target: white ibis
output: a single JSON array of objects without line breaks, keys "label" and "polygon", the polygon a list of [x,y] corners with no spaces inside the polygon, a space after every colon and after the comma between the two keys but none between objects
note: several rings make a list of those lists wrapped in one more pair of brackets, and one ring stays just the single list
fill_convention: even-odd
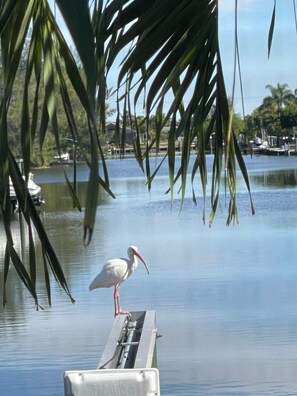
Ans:
[{"label": "white ibis", "polygon": [[139,252],[137,246],[130,246],[127,251],[128,259],[124,258],[120,258],[109,260],[103,267],[101,271],[94,279],[90,285],[88,290],[92,290],[98,288],[108,288],[114,286],[114,295],[115,315],[128,314],[129,316],[129,312],[122,310],[120,306],[119,297],[119,290],[120,284],[126,280],[134,271],[138,267],[138,262],[137,257],[143,262],[148,273],[149,274],[148,268],[143,258]]}]

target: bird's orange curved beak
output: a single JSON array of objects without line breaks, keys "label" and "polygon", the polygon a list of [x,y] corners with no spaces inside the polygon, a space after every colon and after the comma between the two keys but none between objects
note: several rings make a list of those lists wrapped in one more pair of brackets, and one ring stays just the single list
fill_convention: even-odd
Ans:
[{"label": "bird's orange curved beak", "polygon": [[148,274],[149,274],[149,270],[147,264],[146,264],[144,259],[143,258],[140,253],[134,250],[134,254],[142,261],[146,269]]}]

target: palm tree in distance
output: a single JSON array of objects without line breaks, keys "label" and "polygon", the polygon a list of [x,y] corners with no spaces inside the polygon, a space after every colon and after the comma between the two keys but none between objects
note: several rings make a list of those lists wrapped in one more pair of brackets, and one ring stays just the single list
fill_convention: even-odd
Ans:
[{"label": "palm tree in distance", "polygon": [[290,102],[295,98],[293,93],[289,88],[288,84],[284,83],[283,84],[279,83],[278,82],[277,86],[273,86],[269,84],[264,87],[270,91],[270,96],[266,96],[263,100],[262,108],[269,108],[273,111],[280,116],[283,108]]},{"label": "palm tree in distance", "polygon": [[265,87],[270,91],[270,95],[265,97],[264,98],[261,105],[255,110],[255,113],[261,114],[262,124],[267,133],[273,134],[279,137],[282,133],[282,126],[281,119],[283,116],[285,109],[292,103],[296,102],[296,98],[293,92],[289,88],[288,84],[284,83],[279,83],[275,86],[269,84]]}]

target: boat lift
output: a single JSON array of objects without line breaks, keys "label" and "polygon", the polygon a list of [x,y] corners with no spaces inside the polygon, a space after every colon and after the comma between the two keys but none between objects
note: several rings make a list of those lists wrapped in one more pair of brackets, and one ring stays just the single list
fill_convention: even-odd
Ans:
[{"label": "boat lift", "polygon": [[156,315],[155,311],[144,311],[140,312],[132,312],[131,316],[127,315],[119,315],[115,317],[114,322],[105,347],[96,370],[65,371],[64,376],[64,386],[65,396],[123,396],[127,395],[132,396],[160,396],[159,373],[157,367],[157,362],[156,341],[159,336],[157,332],[156,323]]}]

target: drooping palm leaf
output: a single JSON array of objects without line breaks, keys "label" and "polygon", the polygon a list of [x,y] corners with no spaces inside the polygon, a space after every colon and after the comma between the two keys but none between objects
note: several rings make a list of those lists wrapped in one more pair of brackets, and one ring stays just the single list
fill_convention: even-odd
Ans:
[{"label": "drooping palm leaf", "polygon": [[[158,149],[162,130],[165,124],[170,123],[168,139],[168,150],[160,164],[167,158],[169,166],[169,190],[173,198],[173,188],[180,181],[181,204],[185,196],[191,153],[191,145],[197,141],[198,153],[193,165],[191,177],[193,196],[195,202],[195,176],[199,171],[204,202],[206,198],[207,175],[205,150],[214,133],[214,156],[212,180],[210,224],[212,222],[219,202],[222,175],[224,171],[229,191],[229,211],[227,222],[237,219],[236,196],[236,158],[250,193],[247,172],[231,128],[232,121],[230,117],[218,42],[218,0],[121,0],[97,1],[77,0],[69,2],[62,0],[56,1],[71,34],[82,65],[78,66],[68,45],[46,0],[7,0],[0,3],[0,30],[3,94],[0,105],[0,206],[8,237],[8,242],[5,257],[5,282],[12,260],[20,278],[38,304],[35,282],[37,262],[32,239],[32,225],[36,229],[42,244],[46,290],[51,304],[50,276],[49,270],[72,299],[61,267],[27,191],[26,185],[9,150],[7,115],[24,43],[29,40],[23,96],[24,100],[20,121],[20,127],[26,179],[30,170],[31,146],[38,137],[41,147],[50,128],[59,150],[60,143],[59,119],[57,102],[61,99],[73,141],[79,141],[79,133],[64,77],[65,72],[88,118],[90,151],[87,161],[90,171],[85,208],[84,232],[86,244],[91,240],[95,222],[98,193],[100,184],[111,196],[107,167],[98,133],[105,133],[105,106],[107,77],[113,66],[124,55],[118,75],[117,95],[119,99],[116,124],[121,148],[125,146],[126,128],[130,121],[136,117],[135,110],[140,102],[145,110],[145,123],[148,129],[150,117],[154,115],[156,120],[156,135],[142,153],[138,124],[134,146],[137,162],[146,173],[149,189],[159,168],[151,172],[149,157],[153,149]],[[28,270],[14,251],[10,225],[9,175],[13,182],[29,233],[30,266]],[[180,166],[176,167],[175,152],[175,139],[183,136],[183,143]],[[74,168],[74,182],[67,181],[76,207],[82,207],[76,195],[76,177]],[[33,105],[29,105],[29,84],[35,84]],[[99,158],[104,175],[99,177]],[[40,113],[37,107],[42,103]]]},{"label": "drooping palm leaf", "polygon": [[[229,132],[231,122],[220,57],[220,50],[218,42],[218,1],[204,0],[165,0],[157,2],[144,2],[140,0],[127,5],[125,1],[121,2],[113,21],[108,29],[112,33],[110,37],[109,48],[113,48],[112,55],[126,48],[128,52],[122,63],[122,67],[119,73],[118,87],[120,90],[123,83],[135,88],[134,102],[145,96],[147,119],[166,99],[167,95],[172,94],[171,104],[164,119],[173,121],[179,118],[179,124],[175,132],[176,137],[183,135],[183,144],[180,168],[176,170],[176,177],[172,176],[175,171],[172,154],[175,142],[170,133],[168,141],[169,175],[170,191],[179,179],[181,184],[181,203],[184,198],[192,143],[196,137],[198,141],[198,158],[192,172],[192,182],[199,168],[204,197],[207,179],[205,152],[211,133],[215,131],[215,139],[211,201],[212,207],[209,220],[212,224],[219,200],[222,172],[225,171],[230,193],[228,223],[237,217],[236,206],[236,156],[240,161],[240,168],[247,182],[247,173],[239,152],[234,149],[234,134]],[[213,131],[202,126],[207,122],[211,107],[215,109],[212,118]],[[128,111],[126,96],[130,96],[130,90],[125,90],[123,104],[123,112]],[[149,187],[152,179],[148,161],[146,168]],[[144,154],[148,156],[153,147],[149,146]],[[222,159],[225,152],[225,169],[223,169]],[[121,29],[126,26],[125,32]],[[139,7],[137,12],[135,5]]]},{"label": "drooping palm leaf", "polygon": [[275,0],[271,19],[269,31],[268,38],[268,58],[270,55],[271,49],[273,37],[275,24],[276,8],[276,0]]},{"label": "drooping palm leaf", "polygon": [[[1,9],[0,17],[3,95],[1,105],[3,110],[0,117],[1,165],[1,175],[0,179],[1,189],[0,200],[2,216],[7,236],[7,244],[5,264],[5,283],[9,269],[9,261],[11,260],[20,278],[31,294],[38,306],[36,286],[36,269],[37,263],[32,235],[32,223],[42,242],[44,252],[55,278],[73,301],[59,261],[47,237],[46,233],[26,188],[26,184],[23,179],[16,163],[9,151],[8,132],[6,119],[13,90],[14,82],[19,64],[23,46],[28,37],[29,24],[33,21],[32,36],[28,53],[26,75],[24,82],[24,97],[20,123],[22,150],[25,174],[27,179],[30,168],[30,162],[31,146],[36,133],[37,123],[40,77],[43,72],[45,91],[43,113],[40,138],[42,143],[49,121],[50,121],[58,144],[59,134],[55,100],[56,93],[54,71],[56,55],[55,44],[51,38],[51,33],[56,33],[61,43],[61,36],[58,28],[54,31],[48,31],[48,21],[53,21],[53,17],[46,2],[27,1],[22,2],[11,2]],[[23,214],[28,228],[29,248],[29,269],[22,263],[22,259],[17,254],[13,247],[13,236],[10,231],[10,202],[8,181],[10,176],[15,189],[20,209]],[[28,105],[29,101],[29,94],[28,87],[35,71],[36,88],[32,114]],[[68,46],[64,43],[64,54],[69,52]],[[43,51],[43,63],[41,67],[41,55]],[[3,19],[9,15],[8,20]]]},{"label": "drooping palm leaf", "polygon": [[[39,216],[29,193],[25,187],[25,182],[22,177],[18,166],[11,154],[9,153],[10,174],[18,201],[20,210],[23,214],[27,225],[30,229],[31,225],[31,220],[34,225],[35,229],[42,244],[43,253],[46,258],[49,265],[56,280],[74,303],[74,300],[71,294],[60,263],[44,229],[42,222]],[[16,266],[22,270],[21,272],[26,280],[27,287],[34,298],[36,293],[35,286],[36,263],[34,245],[29,245],[30,251],[30,277],[24,266],[20,266],[20,261],[12,247],[13,243],[12,237],[8,240],[10,249],[13,254],[11,258]]]}]

